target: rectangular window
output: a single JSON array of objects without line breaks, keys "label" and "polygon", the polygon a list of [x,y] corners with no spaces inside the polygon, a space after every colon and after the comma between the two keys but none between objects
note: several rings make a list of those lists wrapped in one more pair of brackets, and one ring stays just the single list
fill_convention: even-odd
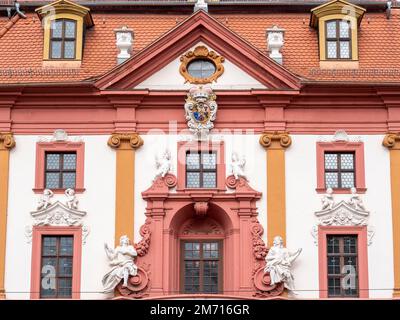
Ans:
[{"label": "rectangular window", "polygon": [[65,236],[43,235],[41,245],[41,261],[40,294],[40,298],[72,298],[72,286],[73,264],[73,243],[74,239],[73,236]]},{"label": "rectangular window", "polygon": [[324,157],[325,179],[325,187],[335,189],[347,189],[351,188],[355,186],[355,154],[347,152],[348,153],[340,152],[325,152]]},{"label": "rectangular window", "polygon": [[216,152],[210,151],[197,151],[193,152],[187,151],[186,156],[186,188],[217,188],[217,156]]},{"label": "rectangular window", "polygon": [[331,20],[326,22],[326,45],[327,59],[351,59],[351,32],[350,21],[342,20]]},{"label": "rectangular window", "polygon": [[65,153],[59,152],[60,153],[46,152],[45,167],[45,188],[52,189],[64,189],[71,188],[75,189],[76,179],[76,152]]},{"label": "rectangular window", "polygon": [[358,249],[357,245],[358,241],[357,235],[327,235],[327,257],[328,293],[328,297],[359,297],[358,274]]},{"label": "rectangular window", "polygon": [[221,273],[222,267],[222,245],[220,241],[185,241],[182,245],[183,250],[182,259],[182,267],[183,273],[182,277],[183,283],[183,293],[216,293],[221,292],[222,284],[222,277]]},{"label": "rectangular window", "polygon": [[51,21],[50,49],[50,59],[75,59],[76,35],[76,21],[65,19],[59,19]]}]

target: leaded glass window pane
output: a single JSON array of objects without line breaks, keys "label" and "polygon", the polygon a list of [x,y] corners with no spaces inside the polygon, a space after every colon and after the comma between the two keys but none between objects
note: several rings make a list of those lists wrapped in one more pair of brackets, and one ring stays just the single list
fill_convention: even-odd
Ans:
[{"label": "leaded glass window pane", "polygon": [[354,173],[350,172],[342,172],[341,177],[341,182],[342,188],[350,188],[354,187]]},{"label": "leaded glass window pane", "polygon": [[62,55],[62,49],[61,51],[62,45],[62,41],[57,41],[53,40],[51,43],[51,58],[58,59],[60,59]]},{"label": "leaded glass window pane", "polygon": [[51,27],[52,37],[55,38],[61,38],[62,36],[62,21],[60,20],[53,20],[51,23]]},{"label": "leaded glass window pane", "polygon": [[350,58],[350,42],[348,41],[341,41],[340,44],[340,56],[342,59],[349,58]]},{"label": "leaded glass window pane", "polygon": [[187,169],[200,169],[200,154],[198,153],[188,153],[186,159],[186,163]]},{"label": "leaded glass window pane", "polygon": [[327,23],[327,31],[326,29],[327,34],[327,38],[336,38],[337,31],[336,28],[336,21],[332,21]]},{"label": "leaded glass window pane", "polygon": [[340,21],[339,26],[340,24],[340,38],[350,38],[350,25],[348,21]]},{"label": "leaded glass window pane", "polygon": [[326,184],[326,188],[338,188],[338,173],[332,172],[328,172],[325,174]]},{"label": "leaded glass window pane", "polygon": [[47,154],[46,157],[46,168],[51,170],[52,169],[59,169],[60,167],[60,154]]},{"label": "leaded glass window pane", "polygon": [[64,58],[69,59],[73,59],[75,56],[75,41],[65,41],[64,46]]},{"label": "leaded glass window pane", "polygon": [[60,177],[59,173],[55,173],[49,172],[47,173],[46,174],[46,188],[51,189],[55,189],[59,188]]},{"label": "leaded glass window pane", "polygon": [[215,169],[216,167],[216,153],[203,153],[202,156],[202,160],[203,168],[206,169]]},{"label": "leaded glass window pane", "polygon": [[326,153],[325,156],[325,169],[337,169],[338,165],[337,160],[337,154],[332,154]]},{"label": "leaded glass window pane", "polygon": [[198,172],[187,172],[187,187],[190,188],[200,188],[200,173]]},{"label": "leaded glass window pane", "polygon": [[216,186],[216,173],[214,172],[204,172],[203,175],[203,187],[206,188],[215,188]]},{"label": "leaded glass window pane", "polygon": [[327,54],[328,58],[334,59],[332,58],[337,58],[337,42],[333,41],[328,41],[327,44]]},{"label": "leaded glass window pane", "polygon": [[190,75],[196,78],[207,78],[214,74],[216,69],[214,63],[208,60],[201,59],[197,59],[191,62],[190,62],[187,68]]},{"label": "leaded glass window pane", "polygon": [[63,173],[63,189],[74,188],[75,186],[75,175],[77,175],[73,172],[74,173]]},{"label": "leaded glass window pane", "polygon": [[75,38],[75,27],[76,23],[73,21],[65,21],[65,37],[68,38]]},{"label": "leaded glass window pane", "polygon": [[344,169],[354,169],[354,154],[341,154],[341,168]]},{"label": "leaded glass window pane", "polygon": [[63,168],[71,170],[76,169],[76,154],[72,153],[70,154],[64,154],[63,161]]}]

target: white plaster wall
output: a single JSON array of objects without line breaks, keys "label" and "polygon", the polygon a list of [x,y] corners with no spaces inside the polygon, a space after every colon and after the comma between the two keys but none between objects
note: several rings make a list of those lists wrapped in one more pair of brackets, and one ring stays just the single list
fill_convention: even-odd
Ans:
[{"label": "white plaster wall", "polygon": [[[81,289],[81,299],[103,298],[101,281],[103,274],[107,272],[108,265],[104,250],[104,241],[113,246],[114,238],[115,184],[115,158],[114,151],[106,145],[108,136],[82,136],[85,146],[85,157],[84,186],[87,190],[82,194],[78,194],[79,204],[79,209],[87,212],[87,216],[83,218],[84,223],[90,227],[90,231],[86,244],[82,246]],[[34,185],[36,146],[37,136],[22,136],[16,135],[16,146],[10,154],[10,171],[7,237],[6,274],[5,284],[8,299],[30,299],[31,260],[32,243],[27,243],[24,233],[26,226],[33,223],[29,212],[35,210],[38,197],[32,190]],[[54,195],[54,200],[64,201],[64,195]]]},{"label": "white plaster wall", "polygon": [[[310,231],[316,220],[313,213],[321,208],[321,195],[316,193],[316,148],[317,136],[297,135],[292,135],[293,142],[291,147],[286,151],[286,180],[287,196],[286,200],[287,216],[287,245],[290,250],[294,250],[298,248],[304,249],[294,264],[295,285],[298,292],[298,298],[319,298],[319,281],[318,248],[314,243]],[[364,142],[365,162],[366,193],[363,197],[366,208],[370,211],[369,225],[374,226],[375,232],[372,244],[368,247],[369,293],[370,298],[390,298],[392,294],[393,282],[393,259],[390,181],[390,166],[389,153],[382,145],[383,136],[377,135],[369,136],[360,136]],[[348,199],[350,195],[334,195],[337,202],[343,199]]]},{"label": "white plaster wall", "polygon": [[[165,89],[172,90],[186,90],[193,85],[189,83],[184,83],[185,81],[184,77],[180,74],[179,70],[180,64],[181,66],[180,56],[186,53],[186,52],[182,52],[179,56],[160,70],[136,86],[135,89],[157,89],[161,90]],[[212,85],[213,89],[233,89],[235,90],[257,88],[267,88],[250,75],[239,68],[227,59],[225,59],[224,65],[224,73]],[[205,45],[209,50],[213,50],[213,49],[201,42],[199,42],[188,51],[192,50],[199,45]]]}]

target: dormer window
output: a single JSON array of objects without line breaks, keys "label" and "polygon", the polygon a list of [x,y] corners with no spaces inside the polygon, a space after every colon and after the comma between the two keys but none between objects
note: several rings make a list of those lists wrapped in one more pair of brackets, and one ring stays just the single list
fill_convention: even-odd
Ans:
[{"label": "dormer window", "polygon": [[344,0],[334,0],[317,7],[311,10],[311,15],[310,26],[318,30],[319,42],[319,47],[320,67],[329,69],[354,68],[358,68],[358,29],[366,10],[361,7],[348,2]]},{"label": "dormer window", "polygon": [[58,0],[35,10],[42,21],[43,29],[43,65],[57,67],[79,67],[81,63],[82,59],[84,43],[84,34],[86,29],[92,27],[94,24],[90,13],[90,9],[77,4],[68,0]]},{"label": "dormer window", "polygon": [[51,28],[50,51],[50,59],[75,59],[76,51],[76,21],[68,19],[58,19],[51,22]]},{"label": "dormer window", "polygon": [[351,59],[351,32],[350,22],[345,20],[331,20],[326,22],[326,47],[327,59]]}]

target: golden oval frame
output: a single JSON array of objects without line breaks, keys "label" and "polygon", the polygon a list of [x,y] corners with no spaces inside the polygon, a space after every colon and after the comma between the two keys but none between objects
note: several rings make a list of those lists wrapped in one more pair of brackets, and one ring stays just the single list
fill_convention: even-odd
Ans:
[{"label": "golden oval frame", "polygon": [[[223,62],[226,60],[223,56],[218,55],[213,51],[208,50],[208,48],[204,46],[198,46],[192,51],[190,51],[183,55],[182,55],[180,59],[181,63],[179,70],[181,75],[185,78],[185,83],[188,82],[195,84],[202,84],[211,83],[214,81],[216,82],[218,78],[223,74],[224,70]],[[208,60],[214,64],[216,69],[214,73],[210,77],[204,78],[197,78],[190,75],[187,69],[189,63],[197,59],[201,59]]]}]

